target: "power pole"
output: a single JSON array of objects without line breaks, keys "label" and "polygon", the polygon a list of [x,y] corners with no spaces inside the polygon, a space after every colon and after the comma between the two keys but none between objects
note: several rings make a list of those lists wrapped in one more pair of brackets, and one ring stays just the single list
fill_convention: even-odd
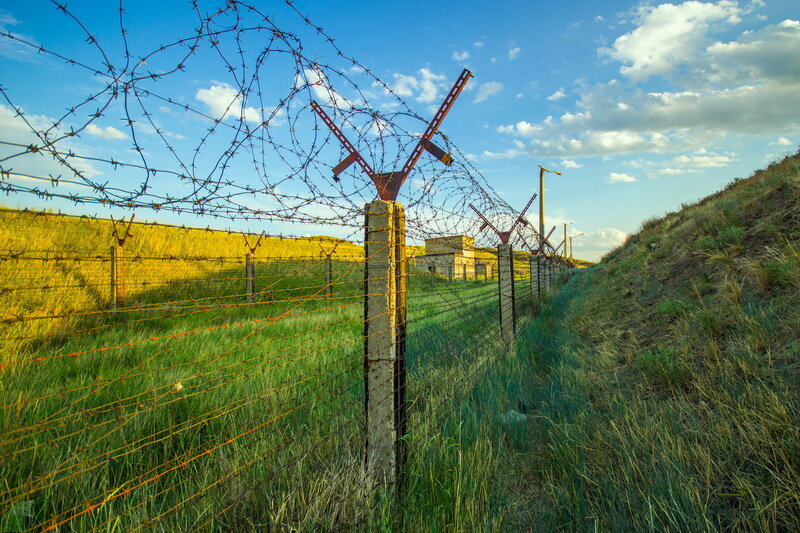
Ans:
[{"label": "power pole", "polygon": [[573,222],[568,222],[570,223],[563,223],[564,229],[564,241],[563,239],[564,244],[563,257],[566,259],[568,255],[567,251],[568,252],[567,248],[568,244],[567,239],[567,226],[573,224]]},{"label": "power pole", "polygon": [[[545,232],[544,209],[544,176],[547,171],[558,175],[562,175],[561,171],[551,170],[546,168],[541,165],[538,165],[540,169],[539,178],[539,236],[544,236]],[[540,249],[543,248],[543,243],[540,242]]]}]

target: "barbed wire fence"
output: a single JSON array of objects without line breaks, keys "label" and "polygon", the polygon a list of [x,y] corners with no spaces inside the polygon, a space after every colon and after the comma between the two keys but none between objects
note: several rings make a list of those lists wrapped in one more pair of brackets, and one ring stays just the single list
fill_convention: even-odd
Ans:
[{"label": "barbed wire fence", "polygon": [[[81,80],[90,95],[69,100],[73,92],[52,87],[63,110],[52,118],[28,110],[24,88],[0,86],[6,118],[21,128],[0,136],[0,190],[33,210],[2,210],[6,241],[0,252],[3,351],[0,444],[5,484],[0,490],[1,526],[21,530],[233,529],[263,525],[319,527],[354,525],[372,519],[362,500],[383,485],[403,484],[405,437],[419,422],[444,416],[438,406],[480,378],[483,369],[513,341],[501,323],[500,275],[512,275],[515,316],[526,316],[551,285],[532,273],[533,258],[554,266],[555,249],[522,224],[520,242],[539,242],[527,254],[509,250],[500,258],[469,204],[495,220],[516,220],[518,216],[447,136],[435,129],[374,72],[343,52],[329,35],[288,0],[264,10],[253,4],[230,0],[214,8],[198,1],[189,2],[190,21],[152,35],[141,28],[134,4],[119,3],[113,14],[117,29],[94,34],[86,13],[52,1],[50,8],[72,40],[50,44],[6,30],[0,37],[7,46],[43,60],[67,80]],[[468,246],[467,256],[484,262],[483,280],[476,269],[433,271],[406,240],[421,241],[473,234],[486,246]],[[427,150],[399,179],[396,198],[375,201],[377,177],[351,168],[332,173],[335,163],[352,156],[330,125],[335,124],[370,169],[405,169],[408,155]],[[99,132],[130,143],[128,151],[106,151],[86,141]],[[434,365],[460,370],[443,391],[433,392]],[[224,231],[195,227],[207,220],[238,227]],[[162,215],[188,224],[142,222]],[[198,90],[196,76],[219,81]],[[185,121],[189,128],[170,132],[172,121]],[[60,213],[60,209],[86,213],[79,218]],[[194,102],[186,97],[187,86],[196,89]]]}]

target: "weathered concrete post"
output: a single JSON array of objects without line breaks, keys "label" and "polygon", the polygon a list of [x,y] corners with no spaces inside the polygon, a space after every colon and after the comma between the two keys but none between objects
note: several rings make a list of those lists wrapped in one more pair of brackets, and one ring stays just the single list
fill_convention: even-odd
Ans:
[{"label": "weathered concrete post", "polygon": [[111,308],[115,309],[122,305],[120,298],[121,272],[119,261],[120,261],[122,248],[117,246],[110,246],[110,300]]},{"label": "weathered concrete post", "polygon": [[332,293],[332,258],[330,255],[326,255],[325,264],[324,268],[325,272],[325,293],[326,297],[331,297]]},{"label": "weathered concrete post", "polygon": [[448,265],[448,281],[451,282],[453,281],[454,273],[454,265]]},{"label": "weathered concrete post", "polygon": [[245,257],[245,266],[246,286],[247,302],[252,303],[255,299],[255,268],[252,253],[247,253]]},{"label": "weathered concrete post", "polygon": [[366,467],[368,479],[375,485],[391,485],[398,481],[405,455],[404,442],[400,439],[405,433],[405,339],[407,278],[405,256],[405,218],[403,206],[393,201],[376,200],[366,205],[365,260],[365,323],[364,327],[365,349]]},{"label": "weathered concrete post", "polygon": [[467,266],[465,263],[463,266],[462,264],[463,274],[463,280],[466,281],[467,279]]},{"label": "weathered concrete post", "polygon": [[531,254],[530,259],[530,267],[531,295],[534,301],[540,297],[539,282],[539,256],[537,255]]},{"label": "weathered concrete post", "polygon": [[541,295],[546,295],[549,289],[549,261],[546,255],[541,258],[540,270],[541,290]]},{"label": "weathered concrete post", "polygon": [[512,345],[515,339],[515,318],[513,266],[513,255],[511,245],[507,244],[498,244],[498,276],[499,298],[500,321],[501,337],[504,343],[508,345]]}]

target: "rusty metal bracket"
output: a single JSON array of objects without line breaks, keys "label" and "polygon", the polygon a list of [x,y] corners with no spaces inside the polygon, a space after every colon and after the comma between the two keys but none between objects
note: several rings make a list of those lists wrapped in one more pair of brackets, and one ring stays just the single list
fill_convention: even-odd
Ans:
[{"label": "rusty metal bracket", "polygon": [[431,139],[435,134],[468,81],[473,75],[468,69],[464,69],[446,97],[400,171],[376,173],[318,103],[312,101],[311,108],[321,119],[335,136],[347,153],[346,157],[332,168],[334,181],[339,181],[339,175],[354,163],[358,163],[362,170],[368,175],[375,185],[380,199],[387,201],[396,201],[400,189],[417,163],[423,151],[427,151],[437,159],[448,166],[452,164],[452,155],[446,152],[434,144]]},{"label": "rusty metal bracket", "polygon": [[[131,216],[126,226],[124,218],[120,220],[115,220],[112,214],[111,219],[113,226],[112,236],[116,239],[120,247],[124,246],[127,239],[132,236],[130,229],[133,222],[135,218],[135,214]],[[120,234],[120,228],[124,228],[124,234]]]},{"label": "rusty metal bracket", "polygon": [[525,226],[529,225],[528,221],[524,218],[525,213],[532,204],[537,196],[535,192],[528,202],[514,221],[511,227],[508,231],[500,231],[473,205],[469,203],[469,206],[480,218],[483,222],[478,231],[480,232],[489,227],[498,235],[502,244],[508,244],[510,238],[517,226],[521,224]]}]

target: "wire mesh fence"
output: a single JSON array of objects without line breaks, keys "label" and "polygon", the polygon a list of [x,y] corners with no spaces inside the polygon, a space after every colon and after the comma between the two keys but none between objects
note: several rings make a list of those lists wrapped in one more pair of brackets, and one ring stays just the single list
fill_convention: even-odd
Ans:
[{"label": "wire mesh fence", "polygon": [[[52,2],[44,21],[68,26],[72,41],[42,43],[11,31],[0,34],[3,44],[46,59],[25,68],[33,81],[57,64],[64,82],[85,82],[91,88],[87,97],[42,84],[53,100],[47,115],[30,112],[26,91],[14,85],[0,86],[1,111],[20,127],[0,134],[0,190],[27,210],[1,209],[0,282],[0,470],[0,527],[11,530],[215,530],[355,527],[372,518],[363,498],[375,493],[363,440],[385,421],[372,422],[364,413],[377,406],[401,424],[393,429],[410,466],[419,459],[405,441],[430,431],[451,414],[448,406],[482,379],[486,369],[509,351],[501,325],[501,267],[494,236],[481,233],[482,220],[466,208],[473,204],[486,216],[518,224],[520,218],[455,146],[369,69],[341,50],[333,39],[290,1],[274,3],[268,13],[256,5],[231,0],[219,5],[194,0],[169,32],[148,32],[135,5],[122,3],[105,13],[115,23],[93,28],[86,10]],[[372,254],[365,204],[374,198],[379,176],[396,174],[407,154],[398,200],[404,207],[403,241],[389,266],[380,248]],[[544,282],[532,276],[530,249],[509,254],[517,327],[531,314]],[[389,333],[397,344],[390,372],[365,385],[371,341]],[[331,124],[340,126],[375,176],[364,176],[352,169],[330,172],[344,155]],[[381,283],[399,292],[395,302],[377,311],[367,305]],[[130,144],[125,151],[91,145],[88,139],[99,132]],[[188,99],[183,92],[199,74],[215,81]],[[527,222],[510,239],[518,244],[536,240]],[[441,240],[471,235],[480,241],[442,249]],[[545,241],[533,252],[549,264]],[[173,223],[141,221],[161,216]],[[225,231],[197,226],[235,226]]]}]

